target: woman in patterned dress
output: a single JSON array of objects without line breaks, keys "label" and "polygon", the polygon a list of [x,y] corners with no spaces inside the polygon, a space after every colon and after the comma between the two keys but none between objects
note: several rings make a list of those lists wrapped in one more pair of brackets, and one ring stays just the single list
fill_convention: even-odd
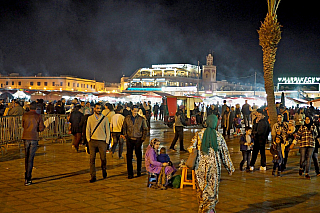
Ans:
[{"label": "woman in patterned dress", "polygon": [[197,192],[199,200],[199,213],[210,212],[215,212],[215,206],[218,202],[218,197],[219,185],[221,173],[221,164],[223,164],[230,176],[234,171],[234,167],[225,141],[223,137],[219,132],[215,130],[217,125],[218,119],[215,115],[210,115],[207,119],[207,123],[208,127],[199,132],[197,132],[193,140],[194,146],[197,146],[198,151],[198,155],[196,161],[195,171],[197,187]]}]

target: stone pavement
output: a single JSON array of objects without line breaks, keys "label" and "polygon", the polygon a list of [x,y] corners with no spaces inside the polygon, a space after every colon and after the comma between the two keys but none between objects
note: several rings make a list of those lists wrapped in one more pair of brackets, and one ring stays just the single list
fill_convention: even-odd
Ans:
[{"label": "stone pavement", "polygon": [[[24,157],[23,146],[9,146],[7,153],[0,156],[0,212],[156,212],[197,212],[198,208],[196,193],[191,186],[187,186],[183,189],[176,189],[158,190],[147,188],[147,177],[145,173],[141,177],[128,180],[127,178],[125,161],[114,158],[107,153],[107,164],[108,178],[103,181],[100,167],[100,161],[97,153],[97,182],[89,184],[89,156],[83,151],[77,154],[72,150],[70,141],[66,143],[54,143],[50,141],[40,141],[40,146],[36,154],[33,175],[33,184],[29,186],[24,186]],[[239,149],[238,138],[227,140],[232,159],[235,165],[236,170],[231,177],[223,168],[219,196],[220,200],[216,207],[217,212],[320,212],[320,197],[319,193],[320,177],[316,177],[313,166],[311,168],[311,180],[307,180],[298,176],[299,156],[290,156],[287,171],[283,173],[283,177],[274,177],[270,174],[272,170],[271,155],[267,156],[267,171],[261,172],[257,170],[251,173],[239,171],[239,163],[242,159]],[[157,137],[168,150],[174,135],[172,129],[168,128],[159,121],[152,121],[151,138]],[[177,167],[181,159],[187,159],[188,154],[168,151],[172,161]],[[185,139],[184,143],[186,148],[195,132],[200,129],[188,128],[184,131]],[[258,170],[260,157],[255,165]],[[144,150],[148,144],[144,143]]]}]

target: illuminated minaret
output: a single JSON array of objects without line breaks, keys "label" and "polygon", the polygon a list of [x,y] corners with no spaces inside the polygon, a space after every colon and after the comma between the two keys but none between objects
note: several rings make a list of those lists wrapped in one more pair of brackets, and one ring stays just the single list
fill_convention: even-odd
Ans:
[{"label": "illuminated minaret", "polygon": [[216,66],[213,65],[213,57],[211,53],[206,57],[206,65],[203,65],[202,74],[203,84],[204,90],[216,91]]}]

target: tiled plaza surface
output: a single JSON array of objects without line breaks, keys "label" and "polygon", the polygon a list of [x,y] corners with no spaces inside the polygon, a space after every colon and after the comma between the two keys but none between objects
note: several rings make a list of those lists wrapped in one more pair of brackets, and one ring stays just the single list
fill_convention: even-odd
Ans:
[{"label": "tiled plaza surface", "polygon": [[[182,189],[155,190],[147,187],[147,176],[144,172],[141,177],[127,180],[126,163],[123,159],[112,158],[111,154],[107,154],[107,165],[108,179],[102,179],[99,157],[98,153],[96,164],[98,181],[94,183],[89,183],[89,155],[85,153],[83,146],[80,153],[75,153],[71,148],[70,139],[65,143],[52,142],[51,140],[40,141],[40,146],[36,154],[33,173],[33,184],[29,186],[24,186],[24,155],[23,146],[9,146],[6,154],[0,155],[0,212],[156,212],[197,212],[198,208],[196,193],[191,186],[187,186]],[[275,177],[271,176],[272,166],[272,156],[267,154],[267,171],[261,172],[257,170],[251,173],[239,171],[239,163],[242,157],[239,148],[238,138],[231,137],[227,142],[236,170],[231,177],[223,169],[219,195],[219,202],[216,207],[217,212],[320,212],[320,177],[316,177],[313,164],[311,168],[311,181],[298,176],[299,156],[290,156],[288,162],[288,169],[284,172],[282,177]],[[152,121],[151,139],[155,137],[162,141],[162,145],[168,149],[174,136],[173,130],[168,128],[159,121]],[[187,159],[188,153],[173,152],[167,151],[172,160],[177,167],[181,159]],[[184,130],[185,148],[189,145],[190,140],[198,129],[188,128]],[[260,156],[257,157],[256,170],[259,166]],[[144,151],[148,144],[144,142]]]}]

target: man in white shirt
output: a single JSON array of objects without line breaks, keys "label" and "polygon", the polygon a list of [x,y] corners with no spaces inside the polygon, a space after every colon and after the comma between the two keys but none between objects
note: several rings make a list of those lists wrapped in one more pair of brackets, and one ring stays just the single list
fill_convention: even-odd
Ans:
[{"label": "man in white shirt", "polygon": [[124,140],[122,139],[125,137],[121,137],[122,127],[124,119],[124,116],[120,114],[120,110],[118,109],[117,108],[115,112],[116,114],[112,116],[110,125],[111,135],[113,140],[112,151],[112,157],[114,153],[115,153],[117,145],[119,144],[119,154],[118,152],[119,159],[123,159],[122,155],[123,149],[123,144]]},{"label": "man in white shirt", "polygon": [[110,129],[109,122],[107,118],[101,114],[101,105],[98,103],[96,103],[93,110],[94,110],[94,114],[88,117],[88,119],[86,129],[86,133],[87,141],[89,142],[90,158],[90,174],[91,176],[90,183],[92,183],[96,181],[95,161],[96,153],[95,151],[97,147],[98,148],[100,156],[101,162],[102,173],[104,180],[107,176],[106,167],[106,152],[107,148],[110,138]]}]

